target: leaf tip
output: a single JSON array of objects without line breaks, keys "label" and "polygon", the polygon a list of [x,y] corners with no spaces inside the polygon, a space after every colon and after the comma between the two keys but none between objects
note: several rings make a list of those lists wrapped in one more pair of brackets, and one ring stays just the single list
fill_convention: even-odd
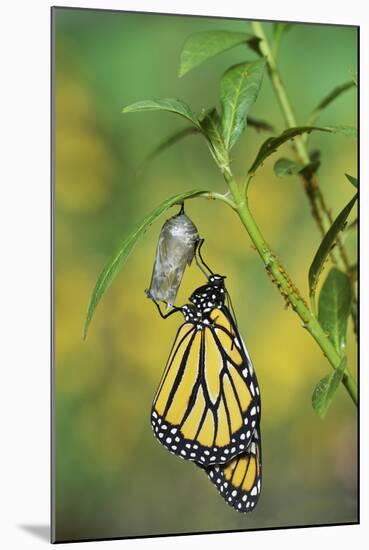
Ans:
[{"label": "leaf tip", "polygon": [[88,318],[86,318],[83,326],[82,337],[82,341],[86,341],[89,326],[89,322]]},{"label": "leaf tip", "polygon": [[346,173],[345,174],[345,175],[348,181],[357,189],[358,187],[358,182],[357,178],[354,177]]}]

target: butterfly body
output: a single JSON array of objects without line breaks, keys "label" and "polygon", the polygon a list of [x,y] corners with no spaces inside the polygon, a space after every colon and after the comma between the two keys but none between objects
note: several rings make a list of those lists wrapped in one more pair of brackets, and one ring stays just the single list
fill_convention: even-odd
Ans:
[{"label": "butterfly body", "polygon": [[211,275],[207,283],[194,291],[187,304],[179,308],[184,316],[185,322],[179,329],[164,373],[154,400],[151,417],[152,425],[156,438],[171,452],[184,459],[192,461],[205,468],[229,463],[239,455],[246,452],[250,445],[259,422],[260,412],[260,393],[254,370],[248,353],[229,309],[225,304],[227,294],[224,284],[224,277],[217,275]]}]

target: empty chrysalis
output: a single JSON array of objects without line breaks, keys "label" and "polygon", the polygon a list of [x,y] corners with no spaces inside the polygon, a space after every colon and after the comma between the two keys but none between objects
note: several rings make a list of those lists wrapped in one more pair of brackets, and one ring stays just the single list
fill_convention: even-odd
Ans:
[{"label": "empty chrysalis", "polygon": [[181,283],[186,266],[191,264],[195,254],[196,246],[200,239],[197,228],[191,220],[185,213],[183,203],[180,212],[176,215],[166,221],[161,230],[157,247],[150,287],[146,292],[147,296],[152,299],[165,302],[168,308],[173,306]]}]

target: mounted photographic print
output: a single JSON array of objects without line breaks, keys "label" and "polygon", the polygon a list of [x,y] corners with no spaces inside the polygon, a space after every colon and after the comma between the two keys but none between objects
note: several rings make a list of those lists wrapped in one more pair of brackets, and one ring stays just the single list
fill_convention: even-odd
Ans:
[{"label": "mounted photographic print", "polygon": [[357,319],[358,73],[358,27],[244,20],[71,8],[52,8],[53,91],[54,321],[52,491],[52,541],[62,542],[358,523]]}]

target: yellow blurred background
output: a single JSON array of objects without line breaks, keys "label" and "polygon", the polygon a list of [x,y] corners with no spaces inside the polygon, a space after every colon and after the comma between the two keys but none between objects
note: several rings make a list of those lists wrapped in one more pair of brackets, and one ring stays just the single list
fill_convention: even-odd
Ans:
[{"label": "yellow blurred background", "polygon": [[[56,534],[58,540],[86,539],[350,522],[357,521],[357,411],[342,386],[324,421],[318,418],[310,403],[314,386],[331,369],[319,349],[271,283],[238,218],[221,202],[198,200],[187,201],[186,210],[205,239],[204,256],[215,271],[226,275],[240,330],[245,339],[258,376],[262,397],[263,491],[254,513],[242,516],[226,505],[201,470],[169,454],[154,438],[150,424],[151,403],[180,321],[179,315],[163,321],[143,291],[149,284],[157,240],[165,216],[148,230],[96,310],[86,342],[82,340],[82,328],[90,295],[100,271],[124,238],[143,217],[170,195],[195,188],[225,191],[224,184],[201,138],[190,136],[143,168],[141,163],[157,144],[186,125],[182,118],[166,113],[120,114],[123,106],[142,99],[172,97],[184,100],[196,111],[218,104],[219,79],[229,65],[255,58],[255,54],[241,46],[225,53],[179,80],[177,74],[180,51],[186,37],[194,31],[217,29],[252,31],[247,21],[54,8],[56,133],[55,184],[56,293],[55,382]],[[280,51],[280,67],[300,124],[304,123],[317,103],[337,85],[352,79],[357,63],[356,28],[297,24],[285,35]],[[276,178],[272,164],[281,156],[291,156],[289,144],[268,160],[251,183],[250,206],[269,244],[279,256],[302,294],[307,296],[307,271],[320,240],[298,177]],[[352,138],[313,133],[310,148],[321,150],[320,182],[334,217],[354,193],[343,173],[356,174],[357,143]],[[241,178],[267,135],[248,128],[232,151],[235,173]],[[355,91],[349,91],[323,112],[320,123],[357,125]],[[251,115],[269,121],[280,133],[284,123],[267,77]],[[187,271],[176,303],[182,304],[203,279],[195,266]],[[356,374],[356,345],[350,324],[348,349],[350,369]],[[345,241],[353,262],[356,248],[354,233]],[[272,23],[264,23],[265,31],[271,36]],[[173,207],[166,217],[177,213]]]}]

